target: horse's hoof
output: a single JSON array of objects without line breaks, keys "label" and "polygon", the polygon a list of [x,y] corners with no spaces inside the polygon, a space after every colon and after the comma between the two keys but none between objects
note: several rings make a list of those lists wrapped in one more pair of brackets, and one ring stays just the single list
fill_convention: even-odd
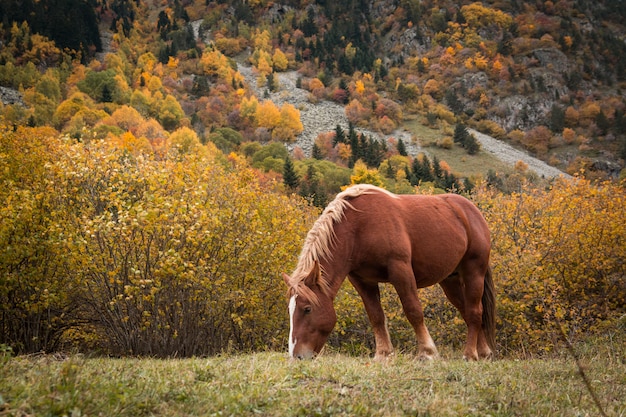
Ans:
[{"label": "horse's hoof", "polygon": [[376,353],[374,359],[375,362],[386,362],[390,360],[394,354],[394,352],[384,352],[380,353]]},{"label": "horse's hoof", "polygon": [[418,354],[418,360],[425,361],[432,361],[438,358],[438,353],[435,349],[435,351],[423,351]]}]

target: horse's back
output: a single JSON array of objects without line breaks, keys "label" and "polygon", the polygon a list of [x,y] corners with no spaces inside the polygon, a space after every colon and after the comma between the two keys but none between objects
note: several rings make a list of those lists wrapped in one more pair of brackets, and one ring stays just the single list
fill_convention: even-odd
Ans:
[{"label": "horse's back", "polygon": [[453,194],[435,195],[395,195],[381,192],[362,195],[350,201],[355,210],[349,210],[355,244],[354,251],[354,261],[370,264],[378,263],[383,264],[389,259],[404,258],[412,264],[416,277],[421,276],[425,281],[417,284],[421,286],[432,285],[453,272],[465,257],[483,258],[488,262],[490,247],[489,231],[482,215],[472,202],[461,196]]}]

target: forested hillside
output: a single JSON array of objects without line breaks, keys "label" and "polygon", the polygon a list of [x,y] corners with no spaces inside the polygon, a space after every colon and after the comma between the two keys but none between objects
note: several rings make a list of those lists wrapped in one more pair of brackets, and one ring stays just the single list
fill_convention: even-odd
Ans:
[{"label": "forested hillside", "polygon": [[[623,313],[624,245],[623,178],[626,155],[626,8],[621,0],[533,2],[513,1],[470,2],[401,0],[304,1],[78,0],[32,1],[0,0],[0,155],[1,169],[0,256],[0,342],[23,352],[77,346],[122,353],[160,355],[212,353],[231,348],[250,349],[281,346],[285,331],[279,273],[293,267],[300,244],[317,213],[340,189],[352,183],[369,182],[401,193],[450,191],[464,193],[482,206],[497,233],[495,271],[515,276],[501,285],[514,287],[505,300],[503,346],[512,351],[527,343],[515,335],[557,317],[577,329],[598,329]],[[537,176],[523,163],[498,165],[479,145],[467,128],[497,137],[581,179],[574,184]],[[343,107],[346,122],[318,135],[306,150],[296,143],[303,131],[302,111],[329,103]],[[278,99],[284,91],[279,74],[294,74],[307,99],[296,103]],[[559,203],[568,198],[585,207],[586,229],[580,229]],[[361,330],[368,325],[345,316],[340,321],[343,337],[358,340],[344,328]],[[546,330],[532,334],[531,351],[547,351]],[[595,238],[566,253],[558,248],[575,247],[569,236],[591,233]],[[435,295],[427,295],[437,314],[451,314]],[[510,222],[529,231],[522,243],[519,231],[503,228]],[[545,225],[536,219],[544,209],[556,214]],[[521,291],[514,285],[524,278],[539,283]],[[357,307],[351,297],[340,301],[348,311]],[[545,306],[546,290],[554,305]]]}]

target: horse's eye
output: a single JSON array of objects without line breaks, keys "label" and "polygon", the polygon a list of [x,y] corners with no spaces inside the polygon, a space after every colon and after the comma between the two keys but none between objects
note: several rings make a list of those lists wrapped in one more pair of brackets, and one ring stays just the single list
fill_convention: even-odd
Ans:
[{"label": "horse's eye", "polygon": [[306,306],[305,308],[304,306],[303,312],[304,310],[304,314],[308,314],[311,313],[312,309],[311,306]]}]

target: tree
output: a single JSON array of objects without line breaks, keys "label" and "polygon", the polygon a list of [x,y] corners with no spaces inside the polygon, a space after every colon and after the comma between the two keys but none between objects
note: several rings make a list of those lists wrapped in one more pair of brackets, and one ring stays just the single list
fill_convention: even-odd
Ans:
[{"label": "tree", "polygon": [[299,184],[299,177],[295,171],[293,163],[291,158],[287,157],[284,164],[283,177],[283,182],[289,189],[294,190],[298,188]]},{"label": "tree", "polygon": [[278,48],[276,48],[272,57],[273,67],[275,71],[282,72],[287,70],[288,68],[288,60],[284,53]]},{"label": "tree", "polygon": [[565,112],[563,108],[556,104],[553,104],[550,114],[550,128],[552,132],[557,133],[562,132],[565,126]]},{"label": "tree", "polygon": [[165,129],[170,131],[176,129],[180,124],[185,115],[183,110],[176,98],[173,96],[168,94],[165,98],[160,104],[158,114],[158,118],[161,123]]},{"label": "tree", "polygon": [[275,128],[280,123],[281,119],[281,113],[277,106],[270,100],[264,100],[262,103],[258,104],[255,114],[255,118],[258,126],[260,127],[264,127],[271,130]]},{"label": "tree", "polygon": [[480,149],[480,145],[474,136],[469,133],[466,127],[462,124],[458,123],[455,127],[453,138],[454,143],[458,143],[460,145],[471,155],[477,154]]},{"label": "tree", "polygon": [[339,143],[345,143],[346,141],[346,137],[344,132],[342,128],[339,124],[337,124],[335,130],[335,135],[334,135],[332,143],[333,147],[337,145]]},{"label": "tree", "polygon": [[135,109],[129,106],[121,106],[112,113],[110,117],[103,119],[101,123],[104,124],[118,127],[124,131],[130,131],[135,133],[139,126],[145,121],[141,114]]},{"label": "tree", "polygon": [[303,130],[303,125],[300,119],[300,111],[296,109],[291,103],[284,103],[280,110],[280,119],[272,134],[273,138],[283,141],[292,142]]},{"label": "tree", "polygon": [[466,141],[469,135],[469,133],[464,125],[460,123],[457,123],[454,130],[453,139],[454,143],[456,143],[464,147]]},{"label": "tree", "polygon": [[443,170],[442,170],[440,161],[437,156],[433,156],[432,167],[432,171],[435,179],[442,178]]},{"label": "tree", "polygon": [[377,169],[369,169],[365,163],[358,159],[354,165],[353,174],[350,178],[350,184],[370,184],[382,187],[385,185],[380,174]]},{"label": "tree", "polygon": [[3,157],[3,168],[0,172],[0,198],[3,202],[0,212],[0,321],[0,344],[11,346],[17,354],[45,351],[52,351],[59,348],[65,331],[78,323],[78,318],[75,313],[79,305],[76,292],[77,276],[70,272],[76,265],[66,252],[74,245],[76,236],[72,208],[64,204],[63,193],[72,193],[64,187],[59,174],[65,174],[55,166],[66,157],[67,149],[52,128],[10,128],[0,125],[0,153]]},{"label": "tree", "polygon": [[187,154],[201,154],[203,150],[203,147],[196,133],[192,130],[186,127],[184,127],[177,130],[170,135],[168,139],[168,147],[173,154],[178,154],[182,155]]},{"label": "tree", "polygon": [[303,180],[300,185],[300,195],[308,200],[316,207],[324,208],[328,202],[328,198],[327,193],[321,183],[321,176],[317,171],[314,165],[312,164],[307,166],[307,170]]},{"label": "tree", "polygon": [[411,167],[410,183],[415,186],[416,186],[423,182],[432,182],[434,179],[429,158],[423,153],[421,153],[416,157],[414,158]]},{"label": "tree", "polygon": [[480,148],[480,144],[472,134],[468,134],[464,144],[464,147],[469,155],[474,155],[479,152]]},{"label": "tree", "polygon": [[397,148],[398,154],[402,156],[406,156],[408,155],[407,152],[406,147],[403,140],[401,139],[399,139],[397,144]]},{"label": "tree", "polygon": [[323,155],[321,150],[318,144],[316,143],[314,143],[312,149],[312,153],[311,157],[318,160],[322,160],[323,159]]},{"label": "tree", "polygon": [[84,80],[77,83],[79,89],[87,94],[93,99],[104,103],[105,99],[118,102],[122,99],[116,78],[116,72],[112,69],[101,71],[88,71]]}]

